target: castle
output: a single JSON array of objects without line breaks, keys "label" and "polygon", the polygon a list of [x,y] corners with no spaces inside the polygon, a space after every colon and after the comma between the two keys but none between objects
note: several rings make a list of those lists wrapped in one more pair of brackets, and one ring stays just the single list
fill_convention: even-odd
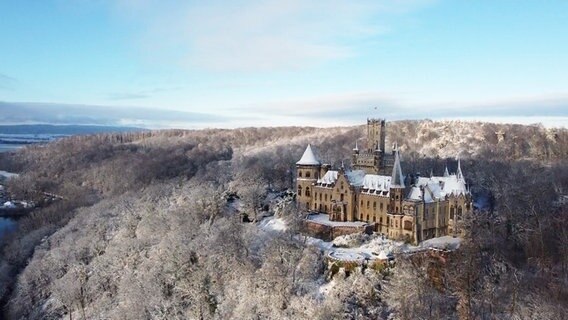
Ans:
[{"label": "castle", "polygon": [[313,213],[328,213],[330,221],[358,221],[365,222],[373,226],[374,231],[396,240],[404,240],[415,244],[431,238],[448,235],[457,235],[460,219],[464,214],[472,212],[472,199],[464,178],[459,160],[456,174],[449,174],[447,167],[443,176],[420,177],[405,180],[401,166],[398,148],[394,146],[392,154],[385,153],[385,119],[367,119],[367,148],[360,151],[357,142],[352,155],[352,170],[346,170],[343,165],[337,170],[332,170],[330,165],[321,163],[314,154],[311,145],[308,145],[300,160],[296,163],[297,175],[296,180],[297,204]]}]

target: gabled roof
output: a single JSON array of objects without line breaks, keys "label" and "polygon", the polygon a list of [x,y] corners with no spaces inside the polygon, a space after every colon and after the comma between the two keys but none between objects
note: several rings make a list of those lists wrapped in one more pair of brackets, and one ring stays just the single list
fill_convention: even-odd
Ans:
[{"label": "gabled roof", "polygon": [[309,143],[301,158],[296,164],[299,165],[320,165],[320,163],[317,159],[312,149],[310,144]]},{"label": "gabled roof", "polygon": [[326,173],[321,179],[317,180],[317,183],[328,184],[333,184],[337,181],[338,177],[338,171],[332,170],[330,170],[326,172]]}]

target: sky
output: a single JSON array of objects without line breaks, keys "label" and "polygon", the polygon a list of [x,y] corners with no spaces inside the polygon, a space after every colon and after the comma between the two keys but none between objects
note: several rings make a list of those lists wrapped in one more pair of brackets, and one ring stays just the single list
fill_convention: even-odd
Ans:
[{"label": "sky", "polygon": [[367,117],[383,117],[389,120],[412,119],[452,119],[541,124],[568,127],[568,0],[514,0],[345,0],[190,1],[164,0],[0,0],[0,124],[16,123],[93,124],[128,125],[152,128],[183,128],[308,125],[321,127],[364,123]]}]

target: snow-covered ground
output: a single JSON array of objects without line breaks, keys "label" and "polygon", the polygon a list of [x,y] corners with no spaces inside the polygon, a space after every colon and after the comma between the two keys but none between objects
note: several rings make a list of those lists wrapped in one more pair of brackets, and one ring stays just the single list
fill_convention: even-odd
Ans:
[{"label": "snow-covered ground", "polygon": [[[391,240],[377,234],[370,235],[362,234],[352,234],[335,238],[332,242],[306,236],[299,236],[309,244],[320,248],[331,257],[338,260],[354,261],[379,259],[383,260],[395,254],[402,253],[410,253],[419,252],[431,248],[447,250],[453,250],[458,249],[462,239],[449,236],[440,237],[427,240],[415,246],[399,241]],[[268,231],[283,231],[287,230],[286,222],[282,218],[268,217],[259,222],[259,228]]]},{"label": "snow-covered ground", "polygon": [[281,218],[275,218],[273,215],[272,217],[268,217],[263,219],[259,224],[259,227],[264,230],[269,231],[283,231],[287,230],[287,226],[285,221]]},{"label": "snow-covered ground", "polygon": [[358,221],[352,222],[351,222],[329,221],[329,215],[325,214],[310,214],[307,219],[324,225],[333,226],[340,227],[338,226],[360,227],[367,225],[367,223]]}]

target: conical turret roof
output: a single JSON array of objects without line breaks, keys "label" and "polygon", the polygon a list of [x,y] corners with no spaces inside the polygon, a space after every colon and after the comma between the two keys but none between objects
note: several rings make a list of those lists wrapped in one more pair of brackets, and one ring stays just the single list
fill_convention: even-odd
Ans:
[{"label": "conical turret roof", "polygon": [[320,163],[317,159],[312,149],[310,144],[309,143],[301,158],[296,164],[299,165],[320,165]]},{"label": "conical turret roof", "polygon": [[400,163],[399,153],[398,148],[395,152],[395,159],[391,180],[391,187],[400,187],[404,188],[405,187],[404,183],[404,179]]}]

